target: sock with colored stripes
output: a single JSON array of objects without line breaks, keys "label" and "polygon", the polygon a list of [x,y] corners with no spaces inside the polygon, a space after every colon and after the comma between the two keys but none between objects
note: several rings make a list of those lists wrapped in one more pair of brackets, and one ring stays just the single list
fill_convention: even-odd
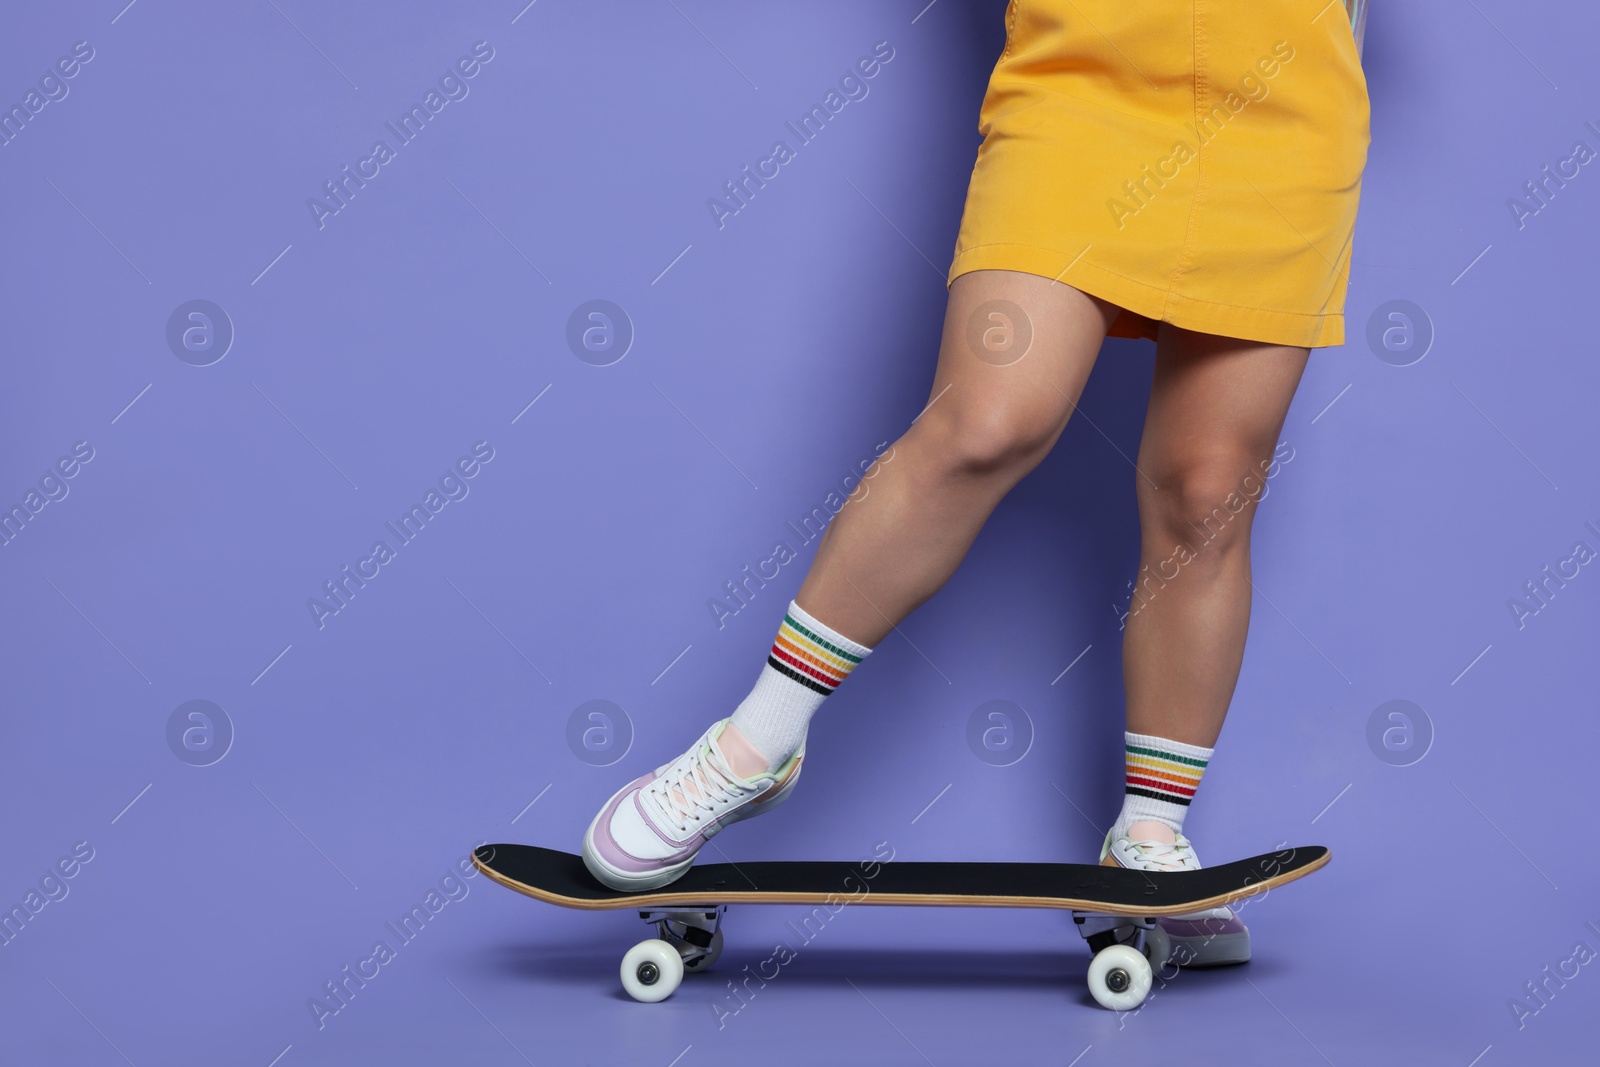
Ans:
[{"label": "sock with colored stripes", "polygon": [[768,761],[768,771],[776,770],[799,748],[805,738],[811,716],[872,649],[844,637],[800,608],[796,601],[791,601],[755,687],[732,714],[732,724]]},{"label": "sock with colored stripes", "polygon": [[1125,833],[1132,823],[1148,820],[1164,823],[1176,833],[1182,832],[1184,816],[1214,749],[1197,746],[1149,735],[1125,732],[1126,779],[1123,808],[1112,831],[1113,839]]}]

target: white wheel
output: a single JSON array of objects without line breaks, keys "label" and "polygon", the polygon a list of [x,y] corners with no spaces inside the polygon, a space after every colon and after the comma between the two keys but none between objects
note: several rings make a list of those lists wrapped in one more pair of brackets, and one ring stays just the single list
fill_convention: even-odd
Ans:
[{"label": "white wheel", "polygon": [[681,982],[684,972],[684,964],[676,948],[665,941],[655,938],[639,942],[623,956],[620,971],[623,988],[633,999],[643,1002],[658,1002],[670,996]]},{"label": "white wheel", "polygon": [[1172,945],[1170,935],[1158,923],[1144,933],[1144,955],[1152,968],[1158,969],[1166,965],[1171,955]]},{"label": "white wheel", "polygon": [[1122,1011],[1131,1010],[1143,1002],[1152,984],[1152,969],[1146,958],[1130,946],[1120,944],[1104,948],[1094,956],[1088,971],[1088,986],[1093,997],[1101,1006],[1111,1010]]},{"label": "white wheel", "polygon": [[684,968],[688,973],[698,973],[709,969],[716,961],[722,952],[724,940],[722,931],[719,929],[713,932],[710,944],[704,954],[685,961]]}]

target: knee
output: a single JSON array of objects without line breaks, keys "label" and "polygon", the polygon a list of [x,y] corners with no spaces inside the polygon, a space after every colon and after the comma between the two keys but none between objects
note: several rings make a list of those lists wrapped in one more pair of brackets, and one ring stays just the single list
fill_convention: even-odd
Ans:
[{"label": "knee", "polygon": [[1251,521],[1265,485],[1252,455],[1225,451],[1170,465],[1148,472],[1160,488],[1153,488],[1141,479],[1140,490],[1141,513],[1148,528],[1145,534],[1159,545],[1187,546],[1197,562],[1215,564],[1247,548]]},{"label": "knee", "polygon": [[924,418],[928,431],[934,436],[936,453],[947,470],[966,474],[1025,473],[1043,459],[1059,436],[1063,425],[1057,413],[1043,405],[1033,405],[1022,402],[1005,402],[991,405],[953,404],[941,413],[936,405]]}]

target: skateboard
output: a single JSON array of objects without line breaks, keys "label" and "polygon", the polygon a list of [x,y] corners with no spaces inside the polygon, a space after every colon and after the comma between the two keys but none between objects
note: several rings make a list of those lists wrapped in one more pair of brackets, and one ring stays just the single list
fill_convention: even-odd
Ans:
[{"label": "skateboard", "polygon": [[799,904],[835,912],[847,904],[1048,908],[1070,911],[1093,955],[1087,986],[1097,1003],[1112,1010],[1130,1010],[1143,1002],[1151,987],[1154,969],[1167,964],[1171,945],[1156,918],[1194,912],[1242,900],[1308,875],[1329,863],[1330,851],[1321,845],[1290,848],[1196,871],[1151,873],[1100,865],[1026,862],[924,862],[881,858],[856,862],[764,861],[695,865],[668,886],[648,891],[615,891],[594,880],[578,855],[526,844],[489,844],[475,849],[472,862],[490,879],[519,892],[559,906],[589,910],[636,910],[657,934],[631,948],[622,959],[620,974],[625,991],[636,1000],[655,1003],[673,994],[686,974],[707,970],[717,959],[723,946],[722,915],[730,904]]}]

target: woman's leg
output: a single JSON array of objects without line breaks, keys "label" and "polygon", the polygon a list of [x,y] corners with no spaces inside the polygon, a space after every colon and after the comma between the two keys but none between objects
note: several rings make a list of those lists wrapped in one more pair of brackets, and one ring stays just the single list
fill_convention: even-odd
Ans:
[{"label": "woman's leg", "polygon": [[1251,605],[1250,530],[1288,408],[1308,358],[1307,348],[1249,342],[1163,325],[1160,330],[1153,387],[1138,460],[1138,500],[1141,525],[1141,562],[1122,646],[1127,715],[1127,775],[1123,810],[1111,835],[1169,841],[1182,829],[1183,817],[1222,726],[1240,671]]},{"label": "woman's leg", "polygon": [[[887,454],[867,470],[863,483],[823,534],[815,560],[795,599],[805,610],[861,644],[874,645],[948,580],[1000,499],[1047,454],[1064,429],[1118,308],[1070,286],[1026,273],[984,269],[959,276],[951,287],[938,364],[928,406]],[[970,337],[975,317],[997,344],[1031,328],[1031,344],[1023,358],[1007,363],[1004,350],[973,349]],[[1025,315],[1027,323],[1009,322],[1004,300]]]},{"label": "woman's leg", "polygon": [[1250,528],[1286,414],[1310,353],[1306,348],[1250,342],[1188,331],[1162,323],[1151,397],[1139,453],[1138,501],[1141,527],[1140,576],[1123,640],[1128,729],[1209,748],[1218,737],[1240,670],[1251,605]]},{"label": "woman's leg", "polygon": [[[1192,869],[1200,864],[1182,831],[1184,817],[1221,728],[1240,670],[1251,603],[1249,536],[1256,505],[1263,493],[1281,427],[1310,352],[1305,348],[1250,342],[1188,331],[1163,323],[1159,329],[1155,377],[1137,465],[1142,564],[1122,643],[1127,706],[1126,781],[1123,808],[1106,841],[1101,862],[1150,871]],[[1191,966],[1236,963],[1250,959],[1250,932],[1231,909],[1223,907],[1160,920],[1176,960]]]},{"label": "woman's leg", "polygon": [[735,772],[775,771],[802,746],[811,715],[886,634],[949,579],[997,503],[1053,446],[1070,416],[1117,308],[1067,285],[1026,273],[985,269],[959,276],[951,290],[930,402],[890,452],[876,461],[824,533],[813,565],[782,622],[756,685],[735,711],[723,745]]},{"label": "woman's leg", "polygon": [[[795,787],[810,716],[878,641],[949,579],[998,501],[1049,452],[1068,420],[1118,308],[1064,284],[1016,271],[972,271],[957,278],[951,288],[931,400],[907,432],[873,465],[822,536],[816,559],[784,618],[754,687],[726,722],[719,720],[681,757],[621,788],[599,812],[584,836],[583,859],[597,879],[617,889],[650,889],[666,884],[686,870],[705,841],[728,823],[773,808]],[[1020,359],[1004,342],[1025,335],[1032,339]]]}]

